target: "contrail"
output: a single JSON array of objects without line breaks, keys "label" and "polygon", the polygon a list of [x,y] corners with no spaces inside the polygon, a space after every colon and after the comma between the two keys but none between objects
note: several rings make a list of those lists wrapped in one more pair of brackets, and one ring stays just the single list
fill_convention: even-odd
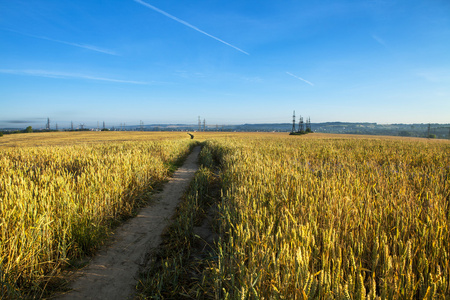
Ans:
[{"label": "contrail", "polygon": [[372,35],[372,38],[376,41],[383,46],[387,47],[386,46],[386,44],[384,40],[379,37],[375,35]]},{"label": "contrail", "polygon": [[92,45],[82,44],[75,43],[58,40],[45,37],[41,37],[35,36],[38,38],[44,39],[55,42],[69,45],[94,51],[106,54],[118,56],[119,55],[115,52],[107,49],[103,49]]},{"label": "contrail", "polygon": [[13,32],[18,34],[35,38],[39,39],[46,40],[62,44],[64,44],[89,50],[98,52],[106,54],[113,55],[117,56],[118,54],[116,52],[106,49],[100,48],[96,46],[76,43],[59,40],[43,36],[34,35],[21,32],[15,30],[7,29],[3,29],[5,30]]},{"label": "contrail", "polygon": [[205,35],[218,41],[239,51],[247,55],[251,55],[250,54],[243,50],[220,39],[196,27],[187,22],[176,17],[160,9],[141,0],[134,0],[134,1],[151,9],[161,14],[178,22]]},{"label": "contrail", "polygon": [[83,74],[75,73],[59,72],[43,70],[22,70],[4,69],[0,69],[0,73],[6,74],[21,75],[42,77],[53,78],[63,78],[61,79],[74,78],[92,80],[122,83],[136,84],[143,85],[147,85],[151,83],[145,82],[137,81],[116,79],[110,78],[100,77]]},{"label": "contrail", "polygon": [[312,86],[314,86],[314,84],[304,79],[293,74],[289,72],[286,72],[286,74],[287,74],[302,81],[303,81]]}]

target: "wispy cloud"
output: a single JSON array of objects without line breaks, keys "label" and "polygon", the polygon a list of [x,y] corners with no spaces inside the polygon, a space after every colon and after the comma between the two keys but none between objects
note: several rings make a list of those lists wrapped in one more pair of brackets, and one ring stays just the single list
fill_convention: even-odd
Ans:
[{"label": "wispy cloud", "polygon": [[383,46],[387,47],[386,46],[386,42],[382,39],[379,37],[375,35],[372,35],[372,38],[376,41]]},{"label": "wispy cloud", "polygon": [[260,83],[264,81],[261,77],[257,76],[253,77],[242,77],[243,80],[247,82],[256,83]]},{"label": "wispy cloud", "polygon": [[450,73],[448,70],[442,69],[423,69],[415,72],[415,75],[424,79],[429,82],[438,83],[446,83],[450,82]]},{"label": "wispy cloud", "polygon": [[70,78],[91,80],[111,82],[132,84],[145,85],[152,84],[149,82],[136,81],[130,80],[126,80],[110,78],[94,76],[84,74],[74,73],[62,72],[43,70],[39,70],[27,69],[23,70],[5,69],[0,69],[0,73],[7,74],[17,75],[32,76],[52,78],[70,79]]},{"label": "wispy cloud", "polygon": [[111,50],[101,48],[96,46],[85,44],[81,44],[63,41],[49,38],[45,37],[36,37],[39,38],[44,39],[55,42],[72,46],[82,48],[93,51],[111,55],[117,56],[120,55]]},{"label": "wispy cloud", "polygon": [[88,50],[106,54],[118,56],[120,54],[118,54],[114,51],[107,49],[101,48],[93,45],[76,43],[72,42],[64,41],[43,36],[29,34],[9,29],[4,29],[12,32],[22,35],[34,38],[39,39],[45,40],[58,43],[76,47],[86,49]]},{"label": "wispy cloud", "polygon": [[35,120],[5,120],[2,122],[13,124],[19,124],[36,123],[40,121]]},{"label": "wispy cloud", "polygon": [[295,78],[305,82],[310,85],[313,86],[315,85],[309,81],[306,80],[293,74],[289,72],[287,72],[285,73]]},{"label": "wispy cloud", "polygon": [[156,7],[141,0],[133,0],[136,2],[153,10],[165,16],[182,24],[205,35],[218,41],[228,46],[233,48],[238,51],[239,51],[247,55],[251,55],[250,54],[243,50],[210,34],[194,26],[189,23],[174,16]]}]

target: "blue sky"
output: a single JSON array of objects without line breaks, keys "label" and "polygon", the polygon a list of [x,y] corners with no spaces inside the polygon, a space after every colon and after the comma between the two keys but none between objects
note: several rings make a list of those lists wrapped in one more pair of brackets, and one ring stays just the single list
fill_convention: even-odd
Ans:
[{"label": "blue sky", "polygon": [[0,0],[0,127],[44,127],[47,118],[61,127],[82,123],[92,126],[105,121],[108,126],[121,124],[184,123],[195,124],[199,116],[209,124],[264,123],[291,122],[292,110],[314,122],[337,121],[391,123],[450,123],[450,2],[446,0],[421,0],[399,1],[392,0],[330,1],[259,1],[101,0],[93,1],[43,0],[23,1]]}]

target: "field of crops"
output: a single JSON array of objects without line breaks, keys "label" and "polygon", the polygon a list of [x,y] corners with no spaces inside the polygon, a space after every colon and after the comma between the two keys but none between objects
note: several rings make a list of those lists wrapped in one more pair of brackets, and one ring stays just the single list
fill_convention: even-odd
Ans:
[{"label": "field of crops", "polygon": [[222,163],[223,196],[220,205],[221,240],[218,244],[218,260],[212,267],[215,297],[219,299],[413,299],[447,299],[450,294],[450,234],[449,230],[450,166],[450,143],[406,140],[350,139],[313,139],[295,138],[247,138],[207,141],[206,146]]},{"label": "field of crops", "polygon": [[39,297],[46,284],[51,284],[53,279],[59,275],[60,268],[75,259],[93,252],[103,241],[114,225],[125,218],[132,216],[137,207],[147,202],[154,186],[166,180],[177,161],[186,155],[195,143],[186,138],[180,139],[153,141],[113,142],[99,144],[50,147],[25,147],[0,149],[0,273],[1,295],[8,298]]},{"label": "field of crops", "polygon": [[[0,142],[0,262],[1,294],[14,299],[22,295],[40,297],[45,285],[58,276],[62,266],[97,249],[113,226],[123,219],[132,216],[135,209],[147,201],[154,186],[165,180],[177,161],[187,153],[197,140],[203,141],[202,160],[204,165],[191,193],[181,210],[189,211],[188,216],[178,215],[177,243],[184,247],[183,256],[168,258],[160,264],[161,274],[151,274],[141,297],[172,298],[188,294],[193,298],[241,299],[447,299],[450,294],[450,142],[441,140],[381,138],[373,137],[313,134],[305,136],[290,136],[286,134],[196,133],[193,141],[184,133],[83,133],[78,136],[67,133],[16,136]],[[189,267],[191,244],[197,239],[191,230],[198,217],[191,209],[203,214],[198,197],[205,197],[211,202],[206,181],[213,177],[221,183],[222,195],[218,200],[217,226],[220,238],[215,247],[215,254],[203,263],[195,262],[195,282],[183,280],[192,276]]]}]

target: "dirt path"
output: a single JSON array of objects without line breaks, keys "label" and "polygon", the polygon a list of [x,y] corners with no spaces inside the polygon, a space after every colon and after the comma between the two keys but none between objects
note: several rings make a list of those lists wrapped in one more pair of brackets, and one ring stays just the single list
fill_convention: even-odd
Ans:
[{"label": "dirt path", "polygon": [[176,207],[198,168],[197,159],[201,147],[196,147],[186,160],[182,167],[177,170],[169,182],[165,184],[163,191],[155,196],[157,200],[151,205],[142,209],[136,217],[128,221],[115,232],[113,243],[106,249],[100,251],[98,255],[94,257],[87,267],[79,271],[79,276],[71,285],[72,291],[57,298],[58,299],[131,299],[135,291],[136,278],[140,267],[145,261],[146,254],[159,246],[163,229],[169,224],[169,219],[174,213]]}]

